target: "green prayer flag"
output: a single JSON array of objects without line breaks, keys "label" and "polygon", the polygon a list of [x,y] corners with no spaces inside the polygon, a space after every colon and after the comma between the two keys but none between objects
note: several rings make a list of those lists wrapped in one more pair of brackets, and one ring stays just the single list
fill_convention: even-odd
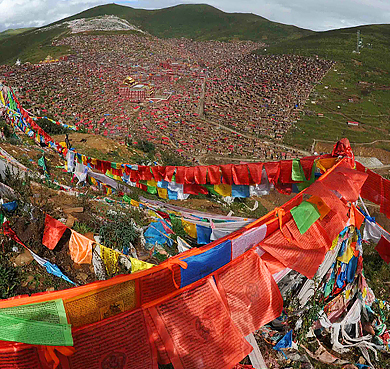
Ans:
[{"label": "green prayer flag", "polygon": [[306,181],[306,178],[301,164],[299,159],[293,159],[292,164],[292,172],[291,177],[293,181],[299,181],[297,182]]},{"label": "green prayer flag", "polygon": [[157,187],[153,186],[151,186],[147,185],[147,192],[153,194],[157,194]]},{"label": "green prayer flag", "polygon": [[43,155],[42,158],[41,156],[38,160],[38,165],[44,169],[42,170],[46,170],[46,168],[45,159]]},{"label": "green prayer flag", "polygon": [[208,193],[212,193],[212,194],[220,196],[214,189],[214,185],[206,184],[202,185],[204,187],[210,192]]},{"label": "green prayer flag", "polygon": [[123,197],[123,201],[127,202],[128,203],[132,202],[131,201],[131,198],[127,195],[125,194]]},{"label": "green prayer flag", "polygon": [[309,229],[312,224],[320,218],[320,213],[315,205],[306,201],[304,201],[299,205],[291,209],[291,214],[301,234],[303,234]]},{"label": "green prayer flag", "polygon": [[68,324],[65,309],[62,300],[55,300],[42,303],[32,304],[0,309],[0,340],[19,342],[29,344],[55,346],[73,346],[73,340],[71,332],[71,325]]}]

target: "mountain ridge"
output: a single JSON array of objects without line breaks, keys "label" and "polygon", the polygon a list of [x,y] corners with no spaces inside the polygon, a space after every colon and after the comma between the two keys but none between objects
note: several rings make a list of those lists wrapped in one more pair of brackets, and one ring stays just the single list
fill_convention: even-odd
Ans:
[{"label": "mountain ridge", "polygon": [[248,13],[227,13],[206,4],[185,4],[154,10],[138,9],[126,6],[113,4],[97,6],[45,26],[38,28],[0,40],[0,63],[13,64],[18,57],[25,61],[37,61],[44,53],[60,55],[67,50],[49,50],[52,40],[69,32],[66,22],[84,18],[88,19],[108,15],[113,15],[125,20],[144,31],[159,38],[176,38],[183,37],[196,40],[217,40],[221,41],[242,40],[262,41],[266,43],[274,43],[284,40],[294,39],[310,35],[315,32],[290,25],[286,25],[270,21],[260,16]]}]

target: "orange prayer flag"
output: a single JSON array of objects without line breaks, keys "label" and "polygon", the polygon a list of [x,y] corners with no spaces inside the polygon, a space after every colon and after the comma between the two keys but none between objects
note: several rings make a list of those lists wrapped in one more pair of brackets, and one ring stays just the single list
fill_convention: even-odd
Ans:
[{"label": "orange prayer flag", "polygon": [[69,248],[71,257],[74,262],[78,264],[86,263],[90,264],[92,260],[92,245],[94,242],[86,237],[72,230],[72,234],[69,243]]}]

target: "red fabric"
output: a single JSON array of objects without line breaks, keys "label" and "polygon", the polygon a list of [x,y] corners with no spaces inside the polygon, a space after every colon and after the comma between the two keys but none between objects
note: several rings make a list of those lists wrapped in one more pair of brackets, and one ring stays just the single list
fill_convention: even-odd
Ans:
[{"label": "red fabric", "polygon": [[366,171],[366,167],[359,162],[355,162],[356,166],[356,170],[361,171],[359,172],[364,172]]},{"label": "red fabric", "polygon": [[234,165],[232,169],[232,172],[234,184],[239,185],[250,185],[249,178],[248,168],[246,164],[241,164],[239,165]]},{"label": "red fabric", "polygon": [[10,226],[9,221],[5,221],[2,226],[4,235],[8,236],[9,237],[13,240],[18,243],[24,247],[26,247],[24,244],[16,234],[14,230],[10,228]]},{"label": "red fabric", "polygon": [[376,204],[381,205],[382,201],[382,194],[383,190],[382,183],[382,178],[379,174],[375,173],[369,169],[367,169],[366,174],[367,172],[368,176],[362,187],[361,192],[361,194],[362,198],[366,199]]},{"label": "red fabric", "polygon": [[186,167],[180,166],[179,165],[176,169],[175,179],[176,183],[183,184],[185,183],[185,173]]},{"label": "red fabric", "polygon": [[383,194],[381,206],[380,211],[384,214],[390,219],[390,181],[384,178],[382,179],[383,193]]},{"label": "red fabric", "polygon": [[[300,239],[301,243],[293,242],[294,238],[289,229],[293,229],[294,220],[292,219],[283,226],[283,233],[279,230],[275,232],[260,243],[261,248],[262,248],[288,267],[295,270],[309,278],[312,278],[315,274],[319,266],[323,261],[327,250],[323,245],[322,241],[317,240],[313,243],[311,243],[315,237],[306,238],[305,240]],[[285,236],[289,239],[288,241]]]},{"label": "red fabric", "polygon": [[149,309],[144,311],[146,323],[149,331],[150,331],[150,336],[152,343],[155,347],[157,352],[157,360],[160,365],[168,365],[170,362],[170,360],[167,352],[161,337],[158,331],[150,314]]},{"label": "red fabric", "polygon": [[173,272],[167,268],[158,271],[147,275],[140,278],[139,283],[140,292],[139,295],[141,300],[140,303],[141,305],[145,304],[162,297],[177,290],[173,282],[173,275],[178,286],[181,283],[180,266],[174,264],[173,268]]},{"label": "red fabric", "polygon": [[206,166],[198,166],[196,167],[195,168],[194,177],[196,185],[197,184],[207,184],[207,173],[208,167]]},{"label": "red fabric", "polygon": [[345,227],[347,223],[347,219],[343,218],[340,214],[331,209],[329,213],[321,220],[316,221],[323,227],[323,228],[328,237],[332,240],[336,238],[336,237]]},{"label": "red fabric", "polygon": [[146,192],[147,192],[147,187],[148,189],[147,185],[139,183],[138,182],[136,186],[142,190]]},{"label": "red fabric", "polygon": [[113,175],[121,177],[123,176],[123,172],[122,169],[120,169],[112,168],[112,171]]},{"label": "red fabric", "polygon": [[128,311],[98,322],[74,329],[72,333],[74,343],[75,353],[69,357],[61,357],[62,362],[65,362],[64,367],[69,364],[69,369],[110,369],[114,368],[127,369],[157,369],[157,354],[151,344],[143,313],[141,309],[133,311]]},{"label": "red fabric", "polygon": [[348,138],[343,138],[337,142],[334,146],[333,150],[331,154],[333,156],[343,156],[349,158],[349,162],[352,168],[353,167],[355,166],[354,157],[354,155],[351,147]]},{"label": "red fabric", "polygon": [[268,163],[264,163],[265,170],[266,170],[269,182],[274,184],[275,185],[278,181],[280,171],[280,167],[279,162],[266,162]]},{"label": "red fabric", "polygon": [[226,299],[232,320],[244,336],[248,335],[281,315],[283,307],[283,300],[278,287],[270,272],[263,261],[259,257],[255,250],[246,254],[236,262],[226,267],[216,275],[217,284],[221,294]]},{"label": "red fabric", "polygon": [[292,160],[284,160],[279,162],[280,168],[279,180],[284,184],[291,183],[293,182],[291,177],[292,173]]},{"label": "red fabric", "polygon": [[[311,195],[320,197],[324,201],[326,205],[340,216],[344,223],[348,221],[348,207],[331,191],[321,182],[317,181],[305,190],[305,193]],[[333,175],[330,173],[329,177]]]},{"label": "red fabric", "polygon": [[0,367],[3,369],[42,369],[44,368],[40,362],[38,353],[37,348],[32,346],[19,343],[0,341]]},{"label": "red fabric", "polygon": [[213,281],[211,277],[192,289],[185,291],[163,303],[149,309],[154,322],[166,348],[174,369],[200,368],[205,369],[230,369],[251,352],[252,348],[234,325]]},{"label": "red fabric", "polygon": [[220,167],[222,174],[222,183],[231,185],[233,184],[233,180],[232,173],[233,164],[228,164],[224,165],[220,165]]},{"label": "red fabric", "polygon": [[208,179],[210,184],[221,184],[221,176],[220,167],[218,166],[212,165],[214,166],[208,166]]},{"label": "red fabric", "polygon": [[50,216],[51,215],[46,214],[45,223],[45,227],[43,236],[42,240],[42,244],[48,248],[52,250],[54,249],[58,242],[61,238],[67,228],[67,226],[55,219]]},{"label": "red fabric", "polygon": [[330,190],[336,191],[347,201],[353,202],[357,200],[359,196],[362,187],[368,176],[368,174],[351,169],[345,168],[336,168],[331,174],[324,178],[321,182],[323,184]]},{"label": "red fabric", "polygon": [[155,166],[151,167],[153,175],[154,178],[157,182],[162,180],[164,176],[165,172],[165,167],[163,166]]},{"label": "red fabric", "polygon": [[140,176],[138,171],[134,170],[129,170],[129,178],[131,182],[138,182],[140,180]]},{"label": "red fabric", "polygon": [[306,178],[308,180],[310,180],[312,171],[313,164],[316,157],[314,156],[310,157],[300,159],[300,162]]},{"label": "red fabric", "polygon": [[174,166],[166,166],[165,169],[164,180],[169,182],[171,181],[175,171],[176,167]]},{"label": "red fabric", "polygon": [[141,180],[147,180],[145,181],[152,180],[153,178],[153,176],[150,170],[150,167],[148,166],[138,166],[138,170],[140,177]]},{"label": "red fabric", "polygon": [[261,257],[261,258],[269,270],[271,274],[273,274],[277,273],[282,270],[286,268],[286,265],[285,265],[277,259],[267,252],[265,252]]},{"label": "red fabric", "polygon": [[194,184],[184,184],[183,186],[183,190],[184,194],[192,194],[196,195],[201,194],[208,194],[208,190],[200,185]]},{"label": "red fabric", "polygon": [[263,163],[249,163],[247,164],[250,174],[250,183],[253,184],[261,184],[261,180],[262,174]]},{"label": "red fabric", "polygon": [[275,188],[278,192],[282,194],[289,195],[292,193],[292,184],[287,183],[283,184],[279,182],[280,183],[275,184]]},{"label": "red fabric", "polygon": [[380,240],[375,248],[383,260],[388,264],[390,263],[390,242],[385,238],[382,235]]},{"label": "red fabric", "polygon": [[195,176],[194,178],[195,172],[195,167],[185,167],[185,171],[184,182],[186,184],[191,184],[195,183]]}]

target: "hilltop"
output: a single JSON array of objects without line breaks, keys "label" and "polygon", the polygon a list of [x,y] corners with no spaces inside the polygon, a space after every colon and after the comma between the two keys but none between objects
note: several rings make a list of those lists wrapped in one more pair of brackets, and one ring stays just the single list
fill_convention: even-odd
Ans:
[{"label": "hilltop", "polygon": [[[110,15],[123,19],[135,28],[161,38],[178,38],[183,37],[198,40],[219,40],[223,41],[236,40],[245,40],[262,41],[268,43],[274,43],[283,40],[289,40],[310,35],[314,32],[293,26],[273,22],[254,14],[234,13],[226,13],[211,6],[194,4],[188,5],[180,5],[162,9],[154,10],[135,9],[130,7],[113,4],[109,4],[95,7],[75,15],[40,28],[27,31],[2,40],[0,35],[0,64],[14,63],[17,58],[34,62],[39,61],[48,54],[56,57],[67,52],[67,48],[53,48],[50,43],[57,38],[63,37],[72,32],[67,22],[83,19],[88,19]],[[117,32],[130,32],[125,29]]]},{"label": "hilltop", "polygon": [[[306,56],[315,56],[336,61],[335,67],[330,70],[321,83],[314,88],[301,114],[301,119],[285,138],[285,143],[307,148],[312,145],[313,140],[335,140],[346,135],[352,142],[359,144],[375,142],[365,146],[390,150],[390,114],[390,51],[390,24],[364,26],[321,32],[295,40],[284,42],[268,47],[266,51],[262,49],[257,51],[258,54],[292,54]],[[361,33],[362,45],[360,53],[356,53],[357,35],[359,29]],[[358,126],[348,126],[347,121],[358,122]]]}]

